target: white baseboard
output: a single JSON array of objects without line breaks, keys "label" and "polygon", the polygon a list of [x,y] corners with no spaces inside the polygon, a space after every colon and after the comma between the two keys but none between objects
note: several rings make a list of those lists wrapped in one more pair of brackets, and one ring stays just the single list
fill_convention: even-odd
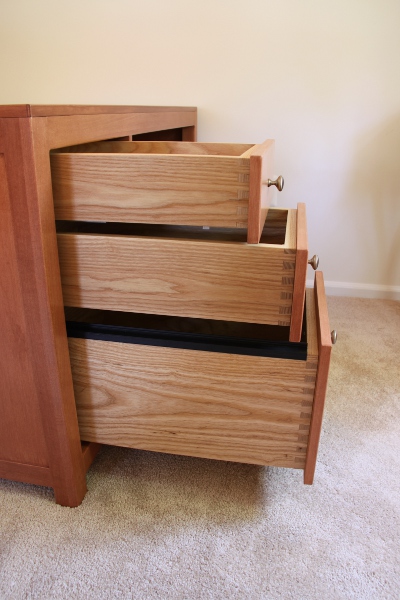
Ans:
[{"label": "white baseboard", "polygon": [[[400,300],[400,286],[389,286],[373,284],[364,284],[343,282],[325,281],[325,289],[328,296],[340,296],[368,298]],[[313,287],[313,280],[307,280],[307,287]]]}]

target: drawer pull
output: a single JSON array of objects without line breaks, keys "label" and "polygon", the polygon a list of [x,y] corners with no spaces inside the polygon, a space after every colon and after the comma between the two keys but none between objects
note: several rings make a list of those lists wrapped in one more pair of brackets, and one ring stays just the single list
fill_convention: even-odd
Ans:
[{"label": "drawer pull", "polygon": [[319,265],[319,257],[318,255],[314,255],[311,259],[308,260],[308,264],[311,265],[314,270],[318,270],[317,269]]},{"label": "drawer pull", "polygon": [[337,332],[336,330],[332,330],[331,333],[331,340],[333,345],[336,344],[337,340]]},{"label": "drawer pull", "polygon": [[284,178],[281,176],[280,176],[275,180],[268,179],[267,182],[266,182],[268,187],[272,186],[276,186],[279,191],[283,191],[282,190],[284,186]]}]

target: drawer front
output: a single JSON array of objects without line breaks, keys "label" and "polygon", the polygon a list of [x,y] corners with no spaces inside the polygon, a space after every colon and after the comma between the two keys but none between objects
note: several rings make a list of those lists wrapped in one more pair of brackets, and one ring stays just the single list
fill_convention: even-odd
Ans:
[{"label": "drawer front", "polygon": [[295,211],[288,211],[289,223],[285,243],[280,245],[235,243],[143,236],[103,235],[58,233],[58,242],[64,302],[68,306],[132,312],[137,312],[284,325],[290,324],[296,258],[295,247]]},{"label": "drawer front", "polygon": [[71,362],[81,436],[84,440],[156,451],[257,464],[306,469],[308,474],[307,483],[311,483],[316,456],[320,427],[321,403],[323,408],[324,394],[317,390],[318,381],[326,386],[327,373],[321,373],[320,359],[330,344],[322,339],[327,323],[326,307],[320,299],[324,287],[320,273],[317,294],[310,292],[307,296],[307,333],[308,347],[307,360],[297,360],[236,355],[85,339],[69,338]]},{"label": "drawer front", "polygon": [[152,223],[217,227],[249,227],[249,242],[258,243],[274,189],[262,183],[273,177],[274,140],[268,140],[259,145],[231,144],[205,144],[189,142],[103,142],[51,153],[51,164],[56,218],[60,220],[96,220],[114,222]]}]

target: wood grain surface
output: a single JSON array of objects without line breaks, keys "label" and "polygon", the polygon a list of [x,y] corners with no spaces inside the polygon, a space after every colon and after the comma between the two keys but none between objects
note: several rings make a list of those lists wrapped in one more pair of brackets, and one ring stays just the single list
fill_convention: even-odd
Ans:
[{"label": "wood grain surface", "polygon": [[247,213],[249,190],[249,162],[235,157],[215,156],[197,156],[170,154],[80,154],[76,153],[56,154],[51,157],[56,218],[64,220],[102,220],[109,221],[231,227],[247,225]]},{"label": "wood grain surface", "polygon": [[308,436],[300,434],[300,426],[308,427],[311,408],[303,405],[307,393],[312,394],[312,383],[305,384],[305,378],[313,375],[306,362],[231,355],[76,339],[69,339],[70,350],[81,435],[82,439],[143,449],[243,462],[303,468]]},{"label": "wood grain surface", "polygon": [[128,114],[144,112],[196,112],[196,107],[174,107],[152,106],[126,106],[104,105],[43,105],[17,104],[15,105],[0,105],[0,118],[6,118],[33,117],[62,116],[84,115],[107,114]]},{"label": "wood grain surface", "polygon": [[81,442],[82,452],[85,471],[89,469],[93,461],[96,457],[98,453],[101,448],[101,444],[96,443],[92,442]]},{"label": "wood grain surface", "polygon": [[304,203],[298,203],[297,208],[296,245],[296,262],[294,276],[293,299],[293,305],[291,317],[290,332],[290,341],[296,342],[300,341],[303,319],[306,284],[306,280],[308,261],[308,238],[307,231],[306,208]]},{"label": "wood grain surface", "polygon": [[285,243],[281,245],[236,243],[152,237],[63,233],[58,233],[58,243],[64,302],[68,306],[150,313],[283,325],[289,325],[292,302],[293,280],[295,261],[289,231]]},{"label": "wood grain surface", "polygon": [[267,140],[262,144],[256,145],[245,154],[250,160],[250,179],[249,202],[248,229],[248,243],[258,243],[261,235],[268,210],[272,200],[275,188],[266,186],[267,178],[272,178],[274,174],[274,158],[275,144],[274,140]]},{"label": "wood grain surface", "polygon": [[169,154],[190,155],[203,156],[201,155],[222,156],[239,156],[254,146],[249,144],[221,143],[189,142],[160,140],[134,141],[114,141],[110,140],[76,145],[56,150],[51,154],[59,154],[63,155],[71,153],[84,154],[88,153],[101,154],[144,154],[148,155],[155,154]]},{"label": "wood grain surface", "polygon": [[154,114],[161,113],[197,113],[197,107],[165,106],[155,106],[123,105],[35,105],[30,105],[30,111],[32,116],[42,117],[53,116],[65,116],[94,115],[103,114],[107,115],[122,114],[134,115],[138,113],[150,113]]},{"label": "wood grain surface", "polygon": [[319,357],[314,396],[313,407],[309,436],[304,476],[304,483],[309,484],[313,484],[320,437],[324,410],[329,371],[332,346],[328,310],[322,271],[316,271],[314,283],[314,301],[317,318],[317,336]]},{"label": "wood grain surface", "polygon": [[263,144],[252,146],[245,144],[234,144],[169,142],[109,142],[69,148],[67,152],[54,152],[51,157],[56,218],[68,220],[98,220],[231,227],[249,227],[248,243],[258,243],[273,192],[262,181],[272,175],[274,140],[268,140]]},{"label": "wood grain surface", "polygon": [[233,355],[78,339],[69,339],[72,368],[80,429],[82,438],[91,441],[157,451],[258,464],[281,466],[304,469],[311,445],[315,453],[315,446],[309,436],[320,347],[320,331],[326,321],[325,307],[317,305],[313,291],[307,290],[307,336],[308,348],[307,361],[301,361]]},{"label": "wood grain surface", "polygon": [[19,130],[17,121],[11,120],[6,123],[0,120],[0,254],[2,258],[2,274],[0,280],[0,301],[1,305],[0,318],[1,343],[0,378],[1,382],[0,403],[0,459],[7,462],[24,463],[47,468],[49,464],[40,409],[40,398],[36,390],[34,373],[31,357],[30,323],[26,313],[26,302],[24,296],[32,285],[20,271],[19,263],[29,264],[30,242],[28,235],[22,235],[29,222],[23,201],[24,186],[22,181],[8,181],[5,156],[10,167],[14,166],[12,157],[8,156],[8,152],[21,157],[21,143],[18,136]]},{"label": "wood grain surface", "polygon": [[45,467],[12,461],[0,460],[0,479],[6,479],[44,486],[48,487],[52,487],[53,483],[51,472],[49,467]]},{"label": "wood grain surface", "polygon": [[[9,277],[2,280],[2,308],[9,323],[6,327],[10,334],[7,341],[7,350],[1,363],[7,371],[10,384],[8,390],[2,389],[2,409],[8,413],[5,425],[13,423],[1,440],[2,451],[1,458],[9,457],[10,462],[49,467],[52,487],[60,504],[75,506],[81,502],[86,490],[86,486],[74,400],[63,309],[51,192],[50,168],[43,121],[34,124],[31,119],[0,119],[1,132],[0,137],[5,159],[5,175],[9,195],[2,194],[2,208],[9,216],[5,240],[6,250],[13,259],[7,266]],[[23,450],[23,456],[15,456]],[[36,432],[34,443],[32,436]]]},{"label": "wood grain surface", "polygon": [[188,128],[192,131],[198,114],[194,111],[179,111],[155,112],[143,111],[131,113],[94,114],[65,116],[48,116],[45,120],[48,149],[50,150],[73,145],[95,141],[119,138],[128,135],[143,134],[154,131],[160,131],[179,128],[183,129]]},{"label": "wood grain surface", "polygon": [[18,104],[14,105],[0,105],[0,118],[18,118],[29,117],[31,114],[30,105],[24,104]]}]

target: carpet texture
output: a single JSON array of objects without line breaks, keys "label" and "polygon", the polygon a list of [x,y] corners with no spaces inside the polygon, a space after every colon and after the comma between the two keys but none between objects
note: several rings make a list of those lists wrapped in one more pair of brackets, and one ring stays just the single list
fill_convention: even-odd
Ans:
[{"label": "carpet texture", "polygon": [[400,591],[400,306],[397,302],[348,298],[329,298],[331,326],[338,330],[338,342],[333,351],[326,407],[314,486],[303,486],[301,471],[229,463],[108,447],[102,450],[88,474],[88,494],[79,509],[57,507],[50,489],[0,480],[0,599],[158,599],[217,599],[242,600],[256,599],[331,600],[348,599],[399,600]]}]

